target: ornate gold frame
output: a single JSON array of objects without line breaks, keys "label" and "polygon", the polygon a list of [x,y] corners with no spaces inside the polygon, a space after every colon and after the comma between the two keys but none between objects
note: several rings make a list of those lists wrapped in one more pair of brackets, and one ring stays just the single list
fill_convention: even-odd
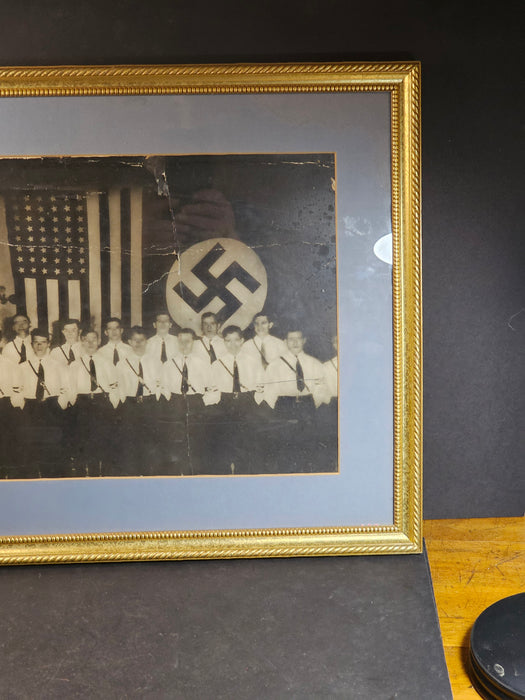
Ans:
[{"label": "ornate gold frame", "polygon": [[394,420],[394,524],[390,526],[218,531],[136,532],[96,534],[0,537],[0,564],[19,564],[216,558],[314,556],[364,554],[419,553],[422,545],[421,500],[422,460],[422,389],[420,229],[420,67],[418,63],[393,63],[179,65],[175,66],[17,67],[0,69],[0,97],[48,96],[133,95],[288,92],[388,91],[391,96],[393,274]]}]

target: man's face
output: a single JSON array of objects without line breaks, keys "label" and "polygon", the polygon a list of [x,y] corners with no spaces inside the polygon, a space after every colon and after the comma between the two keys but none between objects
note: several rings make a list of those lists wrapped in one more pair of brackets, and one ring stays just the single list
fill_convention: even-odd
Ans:
[{"label": "man's face", "polygon": [[136,355],[141,356],[145,355],[146,348],[146,344],[147,340],[145,335],[137,333],[134,333],[129,340],[129,344],[133,350]]},{"label": "man's face", "polygon": [[158,315],[156,320],[153,325],[158,335],[162,336],[166,336],[171,328],[172,324],[170,317],[166,314],[161,314],[163,315]]},{"label": "man's face", "polygon": [[256,335],[260,336],[264,336],[268,335],[270,331],[273,326],[273,322],[270,322],[267,316],[259,316],[255,318],[254,324],[254,328]]},{"label": "man's face", "polygon": [[120,324],[116,321],[112,321],[107,323],[106,327],[105,334],[108,338],[110,342],[117,343],[121,341],[123,330]]},{"label": "man's face", "polygon": [[186,356],[191,354],[193,346],[194,340],[193,336],[189,333],[180,333],[178,336],[178,342],[179,348],[181,353]]},{"label": "man's face", "polygon": [[99,343],[98,334],[93,331],[87,333],[82,339],[82,347],[85,353],[89,355],[93,355],[97,351]]},{"label": "man's face", "polygon": [[13,321],[13,329],[16,335],[22,337],[26,337],[29,331],[29,321],[23,316],[16,316]]},{"label": "man's face", "polygon": [[47,352],[49,345],[49,341],[48,337],[36,335],[32,340],[32,346],[34,353],[36,357],[41,358],[45,356]]},{"label": "man's face", "polygon": [[225,347],[232,355],[236,356],[239,352],[242,346],[244,341],[242,337],[236,332],[232,332],[224,338]]},{"label": "man's face", "polygon": [[63,329],[63,333],[66,343],[71,344],[75,344],[78,340],[79,330],[76,323],[72,323],[70,324],[66,324]]},{"label": "man's face", "polygon": [[207,337],[211,339],[217,334],[218,324],[214,317],[207,317],[203,319],[201,325],[203,334]]},{"label": "man's face", "polygon": [[303,350],[306,340],[303,336],[302,331],[296,331],[294,332],[290,332],[287,334],[286,343],[289,350],[292,354],[297,355]]}]

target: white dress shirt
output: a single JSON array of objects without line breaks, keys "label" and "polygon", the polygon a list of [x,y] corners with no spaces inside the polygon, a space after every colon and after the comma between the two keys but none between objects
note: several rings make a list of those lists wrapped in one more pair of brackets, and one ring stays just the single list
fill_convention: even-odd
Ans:
[{"label": "white dress shirt", "polygon": [[[259,361],[264,368],[271,362],[276,359],[281,355],[286,352],[286,346],[283,340],[269,334],[265,336],[255,336],[244,343],[239,354],[248,355]],[[265,359],[266,364],[263,363]]]},{"label": "white dress shirt", "polygon": [[19,377],[18,367],[12,362],[0,356],[0,398],[8,397],[12,397],[14,393],[19,393],[21,381]]},{"label": "white dress shirt", "polygon": [[139,383],[139,361],[142,366],[143,380],[143,396],[155,395],[158,400],[162,390],[161,384],[162,364],[146,354],[139,356],[132,352],[116,366],[119,391],[121,401],[125,401],[127,397],[136,397]]},{"label": "white dress shirt", "polygon": [[2,356],[7,359],[17,364],[19,363],[22,344],[25,345],[26,353],[26,360],[35,356],[31,344],[31,339],[29,335],[26,338],[22,339],[17,337],[5,345],[2,351]]},{"label": "white dress shirt", "polygon": [[21,396],[23,397],[22,406],[26,399],[35,399],[38,379],[37,374],[41,363],[44,369],[44,381],[45,387],[43,400],[45,401],[51,397],[58,397],[58,404],[64,409],[67,405],[70,393],[68,377],[68,373],[66,369],[46,355],[42,358],[38,358],[34,356],[29,360],[21,364],[18,369],[21,385]]},{"label": "white dress shirt", "polygon": [[213,347],[217,359],[226,353],[226,348],[223,340],[220,336],[216,335],[211,340],[205,336],[197,338],[193,345],[192,353],[211,364],[211,360],[209,352],[210,348],[210,342]]},{"label": "white dress shirt", "polygon": [[178,353],[162,366],[161,384],[167,398],[172,394],[181,395],[182,373],[185,361],[188,371],[188,395],[197,394],[204,394],[206,390],[211,384],[211,375],[209,363],[192,353],[186,356]]},{"label": "white dress shirt", "polygon": [[113,364],[114,350],[116,349],[119,355],[119,361],[127,357],[132,351],[131,347],[126,343],[119,341],[120,342],[116,343],[109,342],[102,346],[98,349],[96,354],[102,357]]},{"label": "white dress shirt", "polygon": [[69,366],[69,356],[70,350],[73,350],[74,360],[78,360],[82,354],[82,347],[80,342],[72,344],[66,343],[60,346],[53,348],[50,353],[51,358],[56,361],[60,364],[64,366]]},{"label": "white dress shirt", "polygon": [[164,340],[166,351],[167,359],[170,359],[179,353],[178,339],[174,336],[169,334],[163,337],[158,334],[148,339],[146,346],[146,354],[161,362],[162,343]]},{"label": "white dress shirt", "polygon": [[[83,355],[69,366],[70,384],[70,403],[75,404],[78,395],[97,394],[106,393],[110,401],[115,408],[118,404],[120,399],[118,390],[117,373],[116,369],[112,363],[95,353],[91,356],[87,354]],[[97,389],[91,390],[90,360],[93,359],[96,375]]]},{"label": "white dress shirt", "polygon": [[[254,397],[256,402],[259,403],[263,400],[263,389],[264,375],[261,364],[256,360],[250,356],[239,353],[235,356],[228,352],[211,365],[211,371],[212,392],[216,394],[229,393],[233,393],[233,386],[234,362],[236,362],[238,369],[241,393],[255,391]],[[211,404],[217,401],[210,401]]]},{"label": "white dress shirt", "polygon": [[[264,398],[273,409],[279,396],[304,396],[312,394],[316,407],[326,402],[326,388],[322,363],[318,359],[301,352],[297,357],[288,351],[275,360],[266,368]],[[297,377],[295,369],[299,359],[304,375],[305,388],[300,392],[297,387]]]},{"label": "white dress shirt", "polygon": [[322,364],[325,378],[328,403],[333,398],[338,396],[338,360],[337,356]]}]

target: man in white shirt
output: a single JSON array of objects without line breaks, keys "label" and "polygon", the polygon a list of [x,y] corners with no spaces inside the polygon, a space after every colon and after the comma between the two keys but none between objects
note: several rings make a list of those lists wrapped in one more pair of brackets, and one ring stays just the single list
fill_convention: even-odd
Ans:
[{"label": "man in white shirt", "polygon": [[198,338],[194,345],[193,352],[200,357],[205,360],[211,365],[220,357],[225,354],[226,351],[223,338],[218,335],[218,323],[215,314],[209,312],[202,314],[201,323],[202,336]]},{"label": "man in white shirt", "polygon": [[122,456],[121,464],[117,466],[117,475],[151,475],[157,473],[162,451],[160,438],[158,400],[162,392],[161,378],[162,364],[154,358],[146,354],[147,333],[143,327],[135,326],[130,329],[129,339],[130,353],[117,364],[117,374],[120,398],[123,403],[122,410],[122,434],[121,438]]},{"label": "man in white shirt", "polygon": [[258,360],[261,364],[262,368],[265,370],[269,363],[276,359],[286,351],[286,345],[282,340],[269,333],[274,325],[267,313],[260,313],[255,316],[253,321],[254,331],[254,336],[245,342],[241,351],[243,354],[247,354]]},{"label": "man in white shirt", "polygon": [[204,409],[203,397],[211,383],[210,363],[192,352],[194,345],[195,335],[192,329],[186,328],[177,333],[178,351],[162,368],[161,382],[164,393],[169,400],[163,413],[163,442],[169,473],[185,475],[199,473],[203,450],[206,439],[206,435],[202,425]]},{"label": "man in white shirt", "polygon": [[17,403],[17,395],[21,391],[18,366],[0,355],[0,478],[8,478],[15,475],[11,473],[17,462],[17,456],[16,441],[12,439],[15,433],[17,420],[21,417],[21,409],[15,409],[12,402]]},{"label": "man in white shirt", "polygon": [[70,390],[70,402],[74,408],[70,411],[70,434],[72,438],[70,446],[74,460],[72,476],[102,476],[105,468],[117,458],[114,439],[118,421],[118,415],[115,410],[119,403],[119,398],[116,369],[111,362],[98,353],[99,337],[96,331],[88,329],[80,332],[81,356],[69,366]]},{"label": "man in white shirt", "polygon": [[33,356],[31,341],[29,334],[30,326],[30,321],[27,315],[21,313],[15,315],[12,320],[12,329],[15,334],[15,338],[4,346],[2,353],[3,357],[17,364],[21,364],[26,361],[29,357]]},{"label": "man in white shirt", "polygon": [[64,366],[70,366],[76,360],[78,360],[82,353],[82,348],[79,339],[80,325],[78,319],[68,319],[63,323],[62,332],[65,342],[61,345],[52,349],[50,353],[50,357]]},{"label": "man in white shirt", "polygon": [[[288,332],[286,338],[287,351],[268,365],[265,375],[265,400],[270,407],[275,409],[275,430],[273,443],[279,447],[273,452],[272,461],[268,463],[269,470],[281,473],[324,471],[322,430],[318,429],[318,418],[316,410],[326,399],[326,389],[322,363],[304,352],[306,340],[301,330],[293,327]],[[330,470],[334,469],[330,461]]]},{"label": "man in white shirt", "polygon": [[168,399],[172,400],[178,398],[184,401],[183,413],[186,413],[186,400],[196,396],[197,401],[191,402],[197,405],[202,405],[202,398],[206,390],[211,384],[210,364],[193,352],[195,337],[193,329],[182,329],[177,335],[178,349],[168,362],[163,365],[161,383]]},{"label": "man in white shirt", "polygon": [[224,329],[224,340],[226,353],[211,365],[212,387],[210,394],[214,394],[219,402],[215,407],[213,420],[214,438],[214,458],[220,473],[250,473],[251,462],[250,455],[253,439],[254,423],[258,418],[257,407],[263,399],[263,370],[260,362],[247,354],[243,355],[241,351],[244,342],[241,328],[232,325]]},{"label": "man in white shirt", "polygon": [[212,386],[214,392],[220,392],[220,399],[225,407],[239,411],[239,405],[243,404],[243,410],[252,405],[253,399],[257,404],[263,400],[263,391],[264,375],[261,364],[256,358],[242,352],[244,341],[241,329],[236,326],[228,326],[224,331],[224,341],[226,352],[211,365]]},{"label": "man in white shirt", "polygon": [[12,398],[12,403],[23,408],[17,439],[23,455],[19,474],[20,478],[48,477],[61,475],[61,449],[64,432],[64,410],[68,405],[69,392],[68,375],[66,369],[49,357],[49,337],[46,329],[34,329],[31,333],[32,355],[17,367],[21,389],[19,399]]},{"label": "man in white shirt", "polygon": [[110,362],[115,366],[131,352],[130,345],[122,341],[123,333],[123,327],[120,319],[116,317],[112,317],[105,323],[104,335],[108,338],[108,342],[104,345],[100,347],[98,351],[99,355]]},{"label": "man in white shirt", "polygon": [[61,366],[49,356],[49,337],[47,331],[43,329],[34,329],[31,333],[31,343],[32,353],[28,360],[20,365],[18,369],[21,388],[21,407],[41,414],[45,402],[56,403],[61,409],[65,409],[68,403],[69,393],[69,386],[67,374]]},{"label": "man in white shirt", "polygon": [[178,351],[178,347],[177,338],[169,333],[173,324],[168,313],[162,312],[157,313],[153,325],[156,331],[155,335],[148,339],[146,347],[146,353],[164,364],[170,360]]},{"label": "man in white shirt", "polygon": [[268,365],[265,376],[265,400],[271,408],[283,411],[288,414],[298,411],[305,412],[324,403],[326,399],[326,390],[323,366],[317,359],[303,352],[306,340],[301,330],[291,330],[287,333],[286,342],[287,351]]}]

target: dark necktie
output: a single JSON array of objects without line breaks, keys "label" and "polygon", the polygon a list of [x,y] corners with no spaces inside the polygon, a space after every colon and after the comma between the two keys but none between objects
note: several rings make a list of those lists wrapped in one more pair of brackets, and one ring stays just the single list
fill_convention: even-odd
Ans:
[{"label": "dark necktie", "polygon": [[208,353],[209,351],[210,361],[211,363],[215,362],[217,359],[217,357],[212,344],[210,340],[210,347]]},{"label": "dark necktie", "polygon": [[23,340],[21,346],[20,355],[19,364],[24,362],[27,360],[27,356],[26,349],[24,341]]},{"label": "dark necktie", "polygon": [[261,346],[260,350],[263,368],[264,370],[269,365],[266,355],[264,346],[264,342],[261,342]]},{"label": "dark necktie", "polygon": [[297,391],[302,392],[305,388],[304,374],[303,369],[299,361],[300,360],[297,360],[296,369],[296,375]]},{"label": "dark necktie", "polygon": [[116,347],[114,348],[113,357],[113,364],[116,365],[118,364],[119,360],[119,354]]},{"label": "dark necktie", "polygon": [[90,386],[90,391],[93,392],[97,391],[98,385],[95,365],[93,358],[94,357],[90,357],[89,364],[89,370],[91,383]]},{"label": "dark necktie", "polygon": [[137,388],[136,397],[142,397],[144,394],[143,374],[143,370],[141,362],[139,360],[138,370],[137,375],[139,379]]},{"label": "dark necktie", "polygon": [[40,361],[37,376],[37,383],[35,396],[37,401],[44,401],[45,381],[44,368]]},{"label": "dark necktie", "polygon": [[188,381],[188,369],[186,361],[186,358],[184,358],[184,362],[181,375],[181,392],[184,396],[188,391],[189,386]]},{"label": "dark necktie", "polygon": [[70,348],[68,358],[68,365],[69,365],[75,360],[75,356],[71,346]]},{"label": "dark necktie", "polygon": [[240,393],[241,391],[240,381],[239,374],[238,366],[236,360],[234,360],[233,367],[233,393]]},{"label": "dark necktie", "polygon": [[167,357],[165,340],[162,340],[161,347],[161,352],[160,359],[161,363],[163,363],[167,362]]}]

